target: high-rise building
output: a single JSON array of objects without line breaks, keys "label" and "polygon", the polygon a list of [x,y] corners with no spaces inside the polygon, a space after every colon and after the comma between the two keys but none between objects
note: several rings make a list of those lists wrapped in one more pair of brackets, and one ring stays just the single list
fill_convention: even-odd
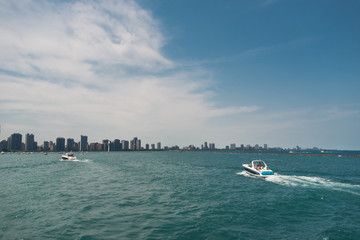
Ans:
[{"label": "high-rise building", "polygon": [[139,139],[137,139],[136,144],[136,148],[137,150],[141,150],[141,140]]},{"label": "high-rise building", "polygon": [[121,142],[122,146],[122,150],[124,151],[128,151],[129,149],[129,141],[123,140]]},{"label": "high-rise building", "polygon": [[133,140],[131,140],[130,145],[130,149],[134,151],[139,150],[141,150],[141,140],[136,137],[135,136]]},{"label": "high-rise building", "polygon": [[215,150],[215,143],[209,143],[209,146],[210,150]]},{"label": "high-rise building", "polygon": [[32,134],[27,133],[25,137],[25,151],[34,151],[35,147],[34,146],[34,135]]},{"label": "high-rise building", "polygon": [[115,151],[121,151],[121,143],[119,139],[115,139],[112,144],[112,150]]},{"label": "high-rise building", "polygon": [[206,142],[204,142],[204,149],[207,150],[208,150],[208,143]]},{"label": "high-rise building", "polygon": [[161,142],[158,142],[157,145],[157,149],[160,150],[161,150]]},{"label": "high-rise building", "polygon": [[151,150],[155,150],[155,144],[151,144]]},{"label": "high-rise building", "polygon": [[65,138],[59,137],[56,139],[56,151],[65,151]]},{"label": "high-rise building", "polygon": [[105,139],[104,141],[103,139],[104,151],[109,151],[110,149],[110,141],[108,139]]},{"label": "high-rise building", "polygon": [[4,140],[0,142],[0,151],[3,151],[7,149],[7,144],[6,140]]},{"label": "high-rise building", "polygon": [[75,144],[74,139],[70,138],[68,138],[67,141],[67,143],[66,147],[67,151],[74,151],[75,150],[74,146]]},{"label": "high-rise building", "polygon": [[264,144],[264,149],[267,150],[268,149],[268,145],[266,144]]},{"label": "high-rise building", "polygon": [[145,145],[145,149],[148,150],[149,150],[149,144],[148,143]]},{"label": "high-rise building", "polygon": [[136,147],[137,137],[134,137],[134,139],[130,141],[130,150],[134,150],[132,151],[136,150]]},{"label": "high-rise building", "polygon": [[88,145],[88,137],[86,136],[81,135],[80,142],[80,151],[87,151]]},{"label": "high-rise building", "polygon": [[230,144],[230,148],[231,150],[235,150],[236,148],[236,144],[234,143],[232,144]]},{"label": "high-rise building", "polygon": [[43,144],[43,151],[48,151],[49,149],[49,142],[48,141],[44,141]]},{"label": "high-rise building", "polygon": [[21,151],[22,149],[22,135],[18,133],[14,133],[8,138],[8,142],[7,145],[9,151]]}]

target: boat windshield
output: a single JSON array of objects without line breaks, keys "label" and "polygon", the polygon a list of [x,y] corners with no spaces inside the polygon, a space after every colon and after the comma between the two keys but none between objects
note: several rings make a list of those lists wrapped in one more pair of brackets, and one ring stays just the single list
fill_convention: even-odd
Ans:
[{"label": "boat windshield", "polygon": [[261,169],[265,168],[265,163],[261,160],[256,160],[252,161],[252,167],[256,168]]}]

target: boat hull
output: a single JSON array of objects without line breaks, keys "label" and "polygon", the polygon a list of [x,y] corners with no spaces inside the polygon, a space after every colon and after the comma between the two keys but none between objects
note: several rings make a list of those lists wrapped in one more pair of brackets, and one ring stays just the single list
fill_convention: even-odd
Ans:
[{"label": "boat hull", "polygon": [[72,155],[69,155],[65,154],[66,155],[62,155],[62,160],[67,161],[69,161],[76,160],[76,156]]},{"label": "boat hull", "polygon": [[261,171],[260,169],[260,171],[249,166],[249,164],[244,164],[242,165],[244,169],[245,170],[249,173],[254,176],[261,177],[265,178],[274,174],[273,171],[269,170]]}]

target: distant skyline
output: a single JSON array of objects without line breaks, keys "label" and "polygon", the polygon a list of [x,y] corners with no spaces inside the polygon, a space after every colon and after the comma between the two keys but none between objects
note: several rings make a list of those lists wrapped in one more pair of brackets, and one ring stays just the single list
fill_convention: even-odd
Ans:
[{"label": "distant skyline", "polygon": [[140,0],[108,1],[4,1],[0,1],[0,107],[1,141],[17,131],[22,134],[33,133],[38,142],[54,139],[58,136],[77,139],[81,135],[88,135],[88,143],[108,139],[131,139],[138,136],[150,143],[162,142],[169,146],[199,145],[206,141],[215,143],[217,147],[222,148],[232,143],[290,148],[297,146],[355,150],[360,150],[360,15],[360,2],[355,0],[343,1],[311,0],[195,1]]}]

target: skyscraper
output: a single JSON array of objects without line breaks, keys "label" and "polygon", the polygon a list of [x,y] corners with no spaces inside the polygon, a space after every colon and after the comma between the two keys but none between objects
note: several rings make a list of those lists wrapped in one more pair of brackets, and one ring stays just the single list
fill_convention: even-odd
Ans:
[{"label": "skyscraper", "polygon": [[157,145],[157,149],[160,150],[161,150],[161,142],[158,142]]},{"label": "skyscraper", "polygon": [[74,147],[75,144],[74,139],[70,138],[67,139],[67,144],[66,145],[67,151],[71,151],[75,150]]},{"label": "skyscraper", "polygon": [[139,150],[141,150],[141,140],[136,137],[134,137],[134,139],[130,141],[130,149],[134,151]]},{"label": "skyscraper", "polygon": [[43,144],[43,149],[44,151],[48,151],[49,149],[49,142],[48,141],[44,141]]},{"label": "skyscraper", "polygon": [[104,141],[103,139],[104,151],[106,151],[110,150],[110,141],[106,139]]},{"label": "skyscraper", "polygon": [[112,150],[115,151],[120,151],[121,149],[121,143],[119,139],[115,139],[112,144]]},{"label": "skyscraper", "polygon": [[7,149],[7,142],[8,141],[4,140],[0,142],[0,151],[3,151]]},{"label": "skyscraper", "polygon": [[56,139],[56,151],[65,151],[65,138],[59,137]]},{"label": "skyscraper", "polygon": [[141,140],[139,139],[137,139],[136,144],[136,148],[137,150],[141,150]]},{"label": "skyscraper", "polygon": [[86,136],[81,135],[80,146],[80,151],[87,151],[88,145],[88,137]]},{"label": "skyscraper", "polygon": [[25,151],[34,151],[34,135],[32,134],[27,133],[25,137]]},{"label": "skyscraper", "polygon": [[123,140],[121,142],[122,146],[122,150],[124,151],[128,151],[129,149],[129,141]]},{"label": "skyscraper", "polygon": [[11,151],[21,151],[22,149],[22,135],[18,133],[13,133],[8,139],[8,150]]}]

